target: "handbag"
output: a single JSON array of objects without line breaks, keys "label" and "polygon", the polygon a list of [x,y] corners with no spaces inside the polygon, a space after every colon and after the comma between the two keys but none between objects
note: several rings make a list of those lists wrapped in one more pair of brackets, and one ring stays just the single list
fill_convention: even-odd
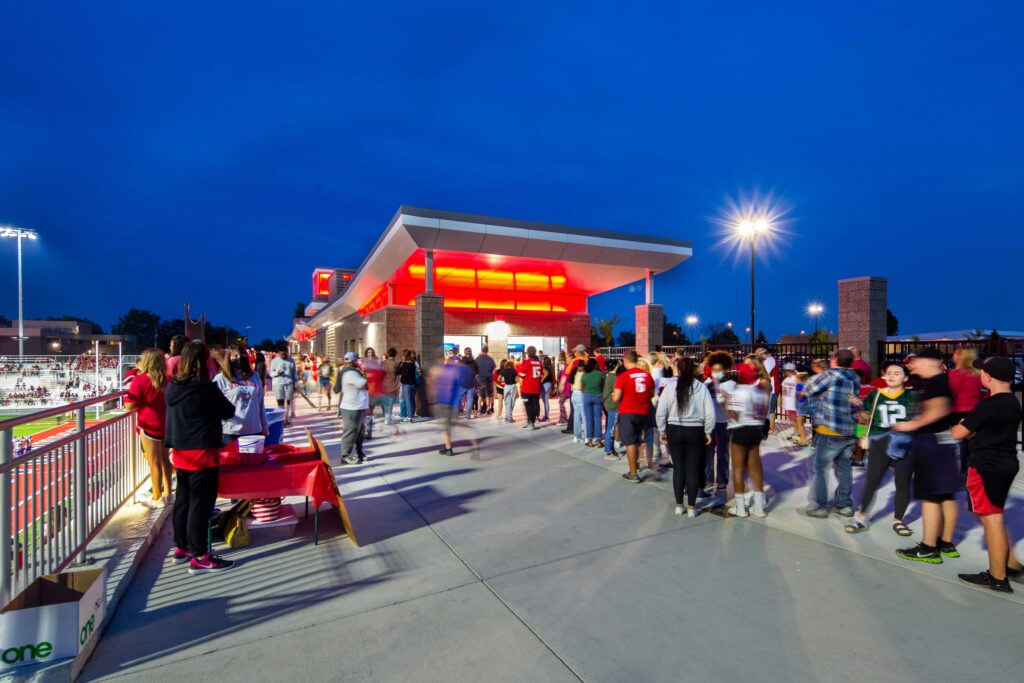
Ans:
[{"label": "handbag", "polygon": [[241,500],[226,511],[219,513],[211,519],[211,535],[213,539],[222,538],[227,545],[232,548],[244,547],[251,543],[251,535],[245,523],[245,517],[251,509],[252,503],[248,500]]},{"label": "handbag", "polygon": [[[867,425],[857,425],[858,446],[865,451],[869,450],[870,444],[870,431],[873,421],[876,407],[881,394],[880,390],[876,390],[875,397],[870,413]],[[861,427],[863,427],[863,432],[861,432]]]}]

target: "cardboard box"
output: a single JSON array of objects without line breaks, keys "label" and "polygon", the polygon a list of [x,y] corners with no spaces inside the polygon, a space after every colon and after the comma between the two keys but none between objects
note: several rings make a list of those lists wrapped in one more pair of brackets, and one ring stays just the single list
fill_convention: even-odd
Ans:
[{"label": "cardboard box", "polygon": [[49,664],[65,658],[88,657],[95,644],[106,609],[106,569],[100,568],[45,575],[35,580],[0,611],[0,672],[23,666]]}]

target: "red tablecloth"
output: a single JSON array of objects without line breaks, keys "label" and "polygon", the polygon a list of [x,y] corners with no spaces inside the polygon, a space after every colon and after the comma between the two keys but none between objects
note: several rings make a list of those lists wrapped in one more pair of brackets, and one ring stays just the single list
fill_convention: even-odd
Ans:
[{"label": "red tablecloth", "polygon": [[331,480],[333,475],[315,452],[311,450],[307,453],[293,453],[279,459],[270,459],[265,463],[256,465],[220,466],[217,493],[222,498],[245,499],[283,497],[291,495],[311,498],[317,508],[324,502],[338,505]]}]

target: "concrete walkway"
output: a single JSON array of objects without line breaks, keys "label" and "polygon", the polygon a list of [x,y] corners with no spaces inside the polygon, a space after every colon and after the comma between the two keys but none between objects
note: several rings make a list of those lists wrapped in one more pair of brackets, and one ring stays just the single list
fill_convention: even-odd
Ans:
[{"label": "concrete walkway", "polygon": [[[852,681],[985,680],[1021,670],[1019,638],[1024,584],[1013,597],[994,596],[956,583],[956,571],[975,571],[985,566],[978,528],[964,514],[962,558],[936,567],[903,563],[892,552],[908,540],[897,538],[883,520],[864,535],[847,536],[838,517],[820,522],[795,515],[793,508],[804,503],[807,452],[787,448],[773,437],[764,460],[773,491],[768,519],[725,519],[708,513],[692,520],[674,515],[669,480],[633,485],[618,477],[624,465],[603,460],[601,451],[572,444],[553,423],[533,433],[484,419],[459,422],[455,458],[441,457],[432,424],[403,425],[401,437],[370,440],[368,465],[336,468],[362,547],[339,535],[332,514],[321,513],[322,545],[312,546],[312,520],[302,520],[296,530],[260,530],[251,547],[223,553],[240,562],[235,570],[219,576],[191,577],[164,558],[171,547],[168,533],[153,547],[84,674],[83,681],[144,676],[152,680],[182,680],[196,676],[219,681],[624,681]],[[306,409],[285,437],[299,442],[303,424],[325,439],[336,459],[339,435],[333,421]]]}]

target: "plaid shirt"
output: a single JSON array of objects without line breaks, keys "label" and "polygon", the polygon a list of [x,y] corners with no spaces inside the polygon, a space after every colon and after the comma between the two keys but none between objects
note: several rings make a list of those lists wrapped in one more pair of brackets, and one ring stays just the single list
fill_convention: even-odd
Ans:
[{"label": "plaid shirt", "polygon": [[815,397],[814,420],[817,425],[843,436],[854,436],[856,429],[857,408],[849,399],[859,397],[860,379],[856,372],[848,368],[833,368],[810,379],[804,390],[806,396]]}]

